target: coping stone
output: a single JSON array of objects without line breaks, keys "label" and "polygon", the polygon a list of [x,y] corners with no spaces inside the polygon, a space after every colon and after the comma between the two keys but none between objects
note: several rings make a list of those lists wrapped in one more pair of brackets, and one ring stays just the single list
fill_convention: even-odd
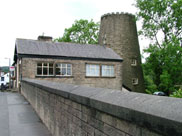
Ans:
[{"label": "coping stone", "polygon": [[90,97],[94,96],[95,95],[99,95],[97,94],[103,93],[107,90],[103,88],[94,88],[82,86],[79,87],[73,90],[70,94],[70,99],[79,103],[81,103],[85,105],[90,106]]},{"label": "coping stone", "polygon": [[88,106],[109,114],[121,119],[126,120],[147,128],[153,131],[163,135],[169,136],[173,135],[178,136],[182,136],[182,100],[178,98],[174,98],[161,96],[157,96],[139,93],[129,92],[124,92],[117,90],[108,89],[100,88],[96,88],[73,85],[61,83],[55,83],[50,81],[31,79],[23,79],[23,81],[34,86],[41,87],[46,91],[60,95],[60,96],[68,98],[74,101]]}]

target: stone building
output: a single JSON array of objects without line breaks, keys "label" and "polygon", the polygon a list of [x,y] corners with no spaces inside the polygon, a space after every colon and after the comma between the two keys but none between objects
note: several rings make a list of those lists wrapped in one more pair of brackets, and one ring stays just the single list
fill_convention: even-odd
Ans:
[{"label": "stone building", "polygon": [[18,39],[16,40],[15,49],[15,54],[14,59],[16,67],[16,86],[19,87],[19,81],[21,81],[21,78],[33,78],[73,84],[95,87],[114,89],[122,90],[126,89],[131,91],[140,92],[144,92],[144,83],[142,70],[141,65],[141,61],[139,48],[138,39],[136,28],[136,23],[133,15],[121,13],[122,14],[116,13],[118,14],[108,14],[101,17],[101,22],[99,38],[99,45],[92,45],[84,44],[86,45],[71,43],[60,43],[52,42],[52,37],[39,36],[38,40]]},{"label": "stone building", "polygon": [[15,54],[14,59],[16,67],[16,82],[17,80],[16,86],[19,87],[19,82],[23,78],[33,78],[45,80],[49,80],[58,82],[62,82],[71,84],[88,86],[93,87],[116,89],[121,90],[122,88],[122,58],[118,55],[111,49],[103,46],[98,45],[94,45],[69,43],[63,43],[53,42],[49,40],[51,38],[42,37],[45,39],[39,38],[39,40],[17,39],[15,46]]}]

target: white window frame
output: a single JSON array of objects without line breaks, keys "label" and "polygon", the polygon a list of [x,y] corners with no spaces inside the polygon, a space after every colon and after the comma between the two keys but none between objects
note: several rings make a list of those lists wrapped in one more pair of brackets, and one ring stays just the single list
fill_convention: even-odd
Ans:
[{"label": "white window frame", "polygon": [[138,85],[138,78],[132,78],[132,84],[134,85]]},{"label": "white window frame", "polygon": [[[86,77],[100,77],[100,65],[98,64],[86,64],[86,72]],[[99,68],[98,71],[99,69],[98,74],[99,75],[94,74],[94,76],[93,74],[92,76],[90,71],[94,70],[92,71],[97,71],[97,68]],[[87,74],[88,71],[90,72],[88,73]],[[93,73],[98,73],[96,72],[95,72]],[[88,70],[88,68],[89,68],[89,69]]]},{"label": "white window frame", "polygon": [[[101,65],[101,76],[104,77],[114,77],[115,75],[115,70],[114,65]],[[104,70],[108,70],[109,71],[109,75],[103,75]],[[112,69],[114,73],[112,75]]]},{"label": "white window frame", "polygon": [[[53,63],[50,62],[38,62],[37,65],[37,76],[53,76],[54,74],[54,68]],[[51,75],[49,71],[50,66],[51,63],[52,65],[53,72]],[[45,68],[47,68],[47,75],[44,75],[43,72],[44,67]],[[41,72],[42,72],[41,74],[38,74],[38,68],[41,68]],[[40,66],[38,66],[38,64],[43,64]],[[46,66],[44,66],[45,63],[48,65]]]},{"label": "white window frame", "polygon": [[131,66],[137,66],[137,60],[135,59],[131,59]]},{"label": "white window frame", "polygon": [[[68,63],[56,63],[55,65],[55,74],[56,76],[72,76],[72,64]],[[56,70],[57,68],[61,69],[61,72],[64,67],[66,70],[66,74],[64,75],[59,74],[59,75],[56,73]],[[68,74],[68,65],[71,65],[71,74],[69,75]],[[59,64],[58,68],[57,66],[56,65]],[[65,65],[65,67],[62,66]]]}]

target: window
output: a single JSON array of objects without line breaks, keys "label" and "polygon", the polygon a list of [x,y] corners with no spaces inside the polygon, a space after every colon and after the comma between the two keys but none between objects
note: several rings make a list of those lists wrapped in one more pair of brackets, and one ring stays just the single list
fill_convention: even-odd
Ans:
[{"label": "window", "polygon": [[136,66],[137,64],[137,60],[136,59],[132,59],[131,62],[131,66]]},{"label": "window", "polygon": [[1,77],[1,81],[4,81],[4,77]]},{"label": "window", "polygon": [[138,83],[138,78],[132,78],[132,83],[133,85],[137,85]]},{"label": "window", "polygon": [[102,65],[102,76],[109,77],[114,77],[114,66],[112,65]]},{"label": "window", "polygon": [[99,65],[91,64],[86,64],[86,76],[100,76],[100,66]]},{"label": "window", "polygon": [[53,75],[53,63],[37,63],[37,75],[42,76],[48,76]]},{"label": "window", "polygon": [[72,64],[71,64],[57,63],[56,66],[56,75],[59,76],[71,76],[72,74]]}]

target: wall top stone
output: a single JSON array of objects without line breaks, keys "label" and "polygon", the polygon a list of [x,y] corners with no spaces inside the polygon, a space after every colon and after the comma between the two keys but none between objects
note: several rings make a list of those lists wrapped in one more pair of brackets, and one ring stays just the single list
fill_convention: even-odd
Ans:
[{"label": "wall top stone", "polygon": [[94,88],[75,85],[70,84],[58,83],[49,81],[32,79],[24,78],[21,83],[26,83],[31,85],[42,89],[48,92],[56,94],[76,102],[96,109],[114,116],[121,119],[132,122],[140,126],[146,127],[150,130],[158,133],[164,135],[169,136],[173,135],[178,136],[182,136],[182,100],[178,98],[173,98],[161,96],[156,96],[138,93],[115,90],[100,88]]}]

